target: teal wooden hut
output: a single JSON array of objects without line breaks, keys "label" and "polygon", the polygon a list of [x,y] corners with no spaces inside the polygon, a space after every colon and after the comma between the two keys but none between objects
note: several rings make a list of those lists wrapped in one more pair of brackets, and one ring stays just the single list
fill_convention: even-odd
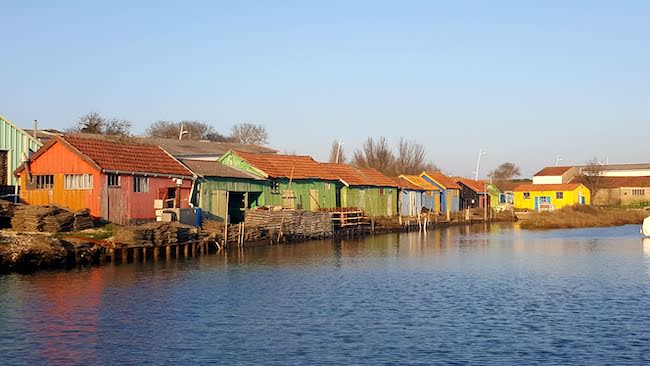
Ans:
[{"label": "teal wooden hut", "polygon": [[13,172],[33,153],[37,151],[43,144],[20,128],[15,125],[7,119],[0,115],[0,195],[13,193],[13,187],[18,184],[17,180]]}]

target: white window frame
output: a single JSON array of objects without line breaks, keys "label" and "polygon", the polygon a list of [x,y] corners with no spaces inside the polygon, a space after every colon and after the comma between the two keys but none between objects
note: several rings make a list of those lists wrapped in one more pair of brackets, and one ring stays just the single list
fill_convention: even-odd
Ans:
[{"label": "white window frame", "polygon": [[34,174],[33,179],[35,183],[35,189],[40,190],[50,190],[54,188],[54,175],[50,174],[44,174],[42,175],[35,175]]},{"label": "white window frame", "polygon": [[64,190],[93,190],[93,174],[64,174]]},{"label": "white window frame", "polygon": [[[122,187],[121,186],[121,176],[118,174],[107,174],[107,187],[112,188]],[[111,178],[117,178],[117,184],[111,184]]]},{"label": "white window frame", "polygon": [[141,176],[134,176],[133,183],[133,191],[136,193],[145,193],[149,192],[149,177]]}]

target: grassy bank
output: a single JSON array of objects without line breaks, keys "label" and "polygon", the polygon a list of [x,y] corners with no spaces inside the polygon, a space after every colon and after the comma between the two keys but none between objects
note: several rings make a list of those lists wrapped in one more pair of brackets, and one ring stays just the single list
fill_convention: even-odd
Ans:
[{"label": "grassy bank", "polygon": [[534,212],[529,215],[526,220],[521,222],[521,227],[527,229],[546,229],[569,228],[599,227],[616,226],[631,224],[641,224],[644,218],[650,216],[650,211],[637,210],[620,208],[602,208],[590,206],[572,206],[553,211],[545,212]]}]

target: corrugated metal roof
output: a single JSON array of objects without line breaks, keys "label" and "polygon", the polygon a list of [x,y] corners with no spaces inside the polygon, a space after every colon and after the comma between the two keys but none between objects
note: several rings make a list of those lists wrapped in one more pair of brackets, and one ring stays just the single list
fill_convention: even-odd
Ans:
[{"label": "corrugated metal roof", "polygon": [[425,191],[426,191],[426,189],[412,183],[408,180],[406,179],[401,176],[397,177],[392,178],[398,185],[400,189],[408,190]]},{"label": "corrugated metal roof", "polygon": [[523,184],[519,186],[514,190],[518,192],[527,191],[572,191],[576,189],[583,184],[577,183],[568,183],[566,184]]},{"label": "corrugated metal roof", "polygon": [[256,145],[234,143],[187,140],[163,139],[141,138],[142,142],[160,146],[169,153],[174,156],[179,158],[197,156],[212,156],[219,157],[229,151],[233,150],[256,153],[264,153],[275,154],[277,150],[267,147]]},{"label": "corrugated metal roof", "polygon": [[436,172],[423,172],[422,175],[426,175],[441,185],[446,189],[460,189],[461,187],[451,178],[439,171],[434,171]]},{"label": "corrugated metal roof", "polygon": [[436,186],[431,183],[424,178],[420,176],[416,175],[401,175],[400,177],[406,179],[412,183],[428,191],[439,191],[440,189]]},{"label": "corrugated metal roof", "polygon": [[197,160],[183,159],[182,162],[184,164],[197,175],[204,177],[215,177],[234,178],[258,180],[266,180],[260,177],[220,163],[221,162],[213,161]]}]

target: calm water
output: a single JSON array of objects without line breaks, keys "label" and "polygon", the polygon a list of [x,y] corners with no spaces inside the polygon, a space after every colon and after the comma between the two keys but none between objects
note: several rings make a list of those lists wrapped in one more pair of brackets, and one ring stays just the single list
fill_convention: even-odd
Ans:
[{"label": "calm water", "polygon": [[289,246],[276,246],[168,263],[123,265],[0,277],[0,365],[108,364],[273,364],[277,365],[344,364],[650,364],[650,243],[640,239],[637,227],[532,232],[497,225],[490,227],[452,228],[421,234],[386,235],[357,240],[311,242]]}]

